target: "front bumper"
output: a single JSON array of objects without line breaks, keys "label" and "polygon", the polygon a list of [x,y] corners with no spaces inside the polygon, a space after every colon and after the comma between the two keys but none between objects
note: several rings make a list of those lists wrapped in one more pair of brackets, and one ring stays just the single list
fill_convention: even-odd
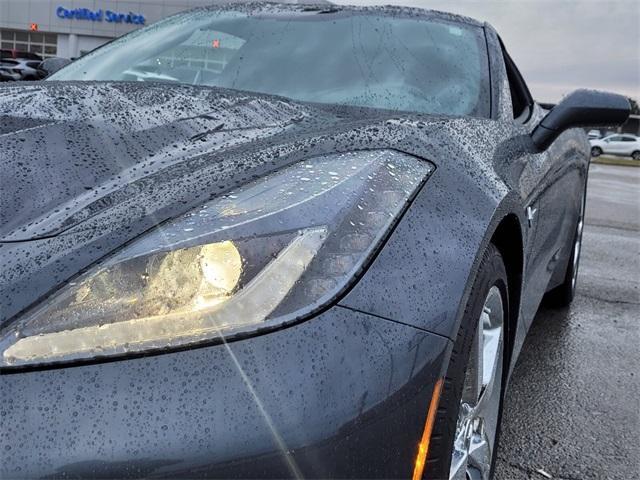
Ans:
[{"label": "front bumper", "polygon": [[9,374],[0,376],[0,410],[2,426],[0,478],[69,477],[116,478],[165,477],[288,477],[299,474],[305,477],[411,477],[434,383],[443,373],[451,342],[441,336],[341,307],[335,307],[308,321],[262,336],[216,346],[98,364]]}]

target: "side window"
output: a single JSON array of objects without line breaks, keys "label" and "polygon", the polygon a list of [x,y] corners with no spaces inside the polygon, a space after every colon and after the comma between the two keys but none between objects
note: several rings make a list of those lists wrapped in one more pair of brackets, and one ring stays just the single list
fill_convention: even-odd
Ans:
[{"label": "side window", "polygon": [[618,136],[612,136],[607,139],[607,140],[611,142],[618,142],[622,140],[622,137]]},{"label": "side window", "polygon": [[512,102],[513,110],[513,118],[522,123],[526,123],[531,115],[533,104],[534,102],[528,88],[517,67],[505,49],[501,39],[500,41],[507,74]]},{"label": "side window", "polygon": [[622,141],[627,142],[635,142],[635,138],[631,137],[623,137]]}]

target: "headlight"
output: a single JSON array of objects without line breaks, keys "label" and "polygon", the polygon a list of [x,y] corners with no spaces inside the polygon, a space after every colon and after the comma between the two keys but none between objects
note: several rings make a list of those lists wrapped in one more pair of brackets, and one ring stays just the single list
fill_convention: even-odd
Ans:
[{"label": "headlight", "polygon": [[59,362],[157,350],[200,343],[292,322],[320,308],[347,286],[379,244],[407,203],[434,167],[429,163],[398,152],[385,150],[332,155],[301,162],[240,188],[146,234],[63,287],[2,332],[0,343],[1,367]]}]

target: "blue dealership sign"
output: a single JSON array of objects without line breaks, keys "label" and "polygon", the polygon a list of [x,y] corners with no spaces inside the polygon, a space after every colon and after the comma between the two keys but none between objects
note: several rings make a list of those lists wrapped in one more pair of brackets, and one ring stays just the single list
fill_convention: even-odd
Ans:
[{"label": "blue dealership sign", "polygon": [[80,8],[68,9],[63,6],[58,6],[56,10],[56,14],[59,18],[66,19],[89,20],[89,21],[100,22],[105,21],[111,23],[127,23],[141,25],[145,25],[145,17],[141,14],[134,13],[130,12],[126,13],[122,13],[99,9],[94,11],[86,8]]}]

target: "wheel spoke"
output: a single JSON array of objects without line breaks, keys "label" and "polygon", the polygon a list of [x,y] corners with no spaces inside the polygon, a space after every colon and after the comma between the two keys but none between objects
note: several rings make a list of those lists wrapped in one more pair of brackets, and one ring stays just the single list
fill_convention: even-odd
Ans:
[{"label": "wheel spoke", "polygon": [[468,469],[474,469],[477,473],[477,475],[468,475],[474,478],[485,479],[489,477],[491,462],[491,451],[488,438],[484,431],[482,433],[474,435],[470,446],[468,458]]},{"label": "wheel spoke", "polygon": [[489,446],[489,440],[484,431],[480,434],[476,434],[470,445],[469,454],[469,463],[477,468],[481,469],[489,464],[490,451]]},{"label": "wheel spoke", "polygon": [[454,451],[452,458],[451,468],[450,473],[450,480],[466,480],[466,474],[468,466],[468,456],[467,451]]}]

